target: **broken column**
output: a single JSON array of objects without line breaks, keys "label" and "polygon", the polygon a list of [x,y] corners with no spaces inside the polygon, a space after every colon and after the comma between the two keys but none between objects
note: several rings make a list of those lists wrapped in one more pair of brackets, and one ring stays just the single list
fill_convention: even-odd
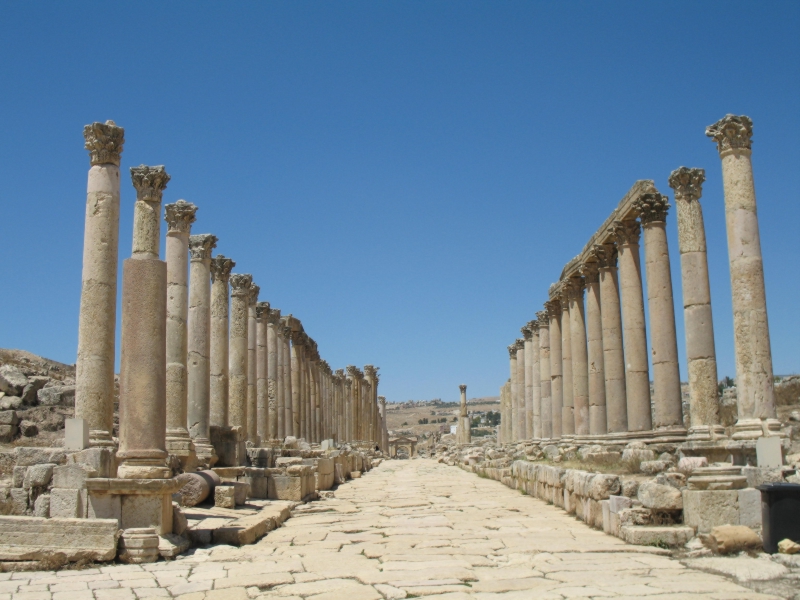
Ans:
[{"label": "broken column", "polygon": [[178,457],[184,470],[190,470],[194,467],[196,460],[195,448],[187,428],[188,376],[187,366],[188,348],[187,328],[188,312],[188,248],[191,225],[195,220],[196,206],[180,199],[177,203],[165,205],[165,221],[169,224],[166,239],[167,284],[167,316],[166,379],[167,417],[166,448],[169,453]]},{"label": "broken column", "polygon": [[717,370],[705,233],[702,210],[699,200],[702,194],[702,184],[705,179],[704,170],[681,167],[670,174],[669,185],[674,189],[677,214],[679,248],[681,262],[686,348],[687,352],[691,426],[688,439],[696,441],[709,441],[726,435],[720,421]]},{"label": "broken column", "polygon": [[471,442],[471,424],[467,409],[467,397],[466,395],[467,385],[463,384],[459,384],[460,394],[460,414],[458,428],[458,442],[462,444],[467,444]]},{"label": "broken column", "polygon": [[211,253],[217,242],[216,236],[209,234],[200,234],[189,237],[189,250],[191,255],[188,324],[188,417],[189,431],[195,445],[198,461],[208,467],[216,462],[216,454],[210,440],[210,336],[211,294],[210,271]]},{"label": "broken column", "polygon": [[763,435],[780,433],[780,423],[776,418],[773,369],[767,312],[763,265],[751,157],[752,120],[746,116],[727,115],[722,119],[707,128],[705,134],[716,141],[722,164],[723,180],[734,319],[734,347],[736,356],[738,420],[734,428],[733,439],[753,439]]},{"label": "broken column", "polygon": [[102,124],[97,122],[84,127],[85,148],[89,151],[91,165],[88,176],[77,358],[76,373],[75,417],[86,420],[90,431],[90,443],[94,446],[114,446],[113,432],[116,310],[120,197],[120,181],[119,164],[124,142],[124,129],[116,126],[112,120]]}]

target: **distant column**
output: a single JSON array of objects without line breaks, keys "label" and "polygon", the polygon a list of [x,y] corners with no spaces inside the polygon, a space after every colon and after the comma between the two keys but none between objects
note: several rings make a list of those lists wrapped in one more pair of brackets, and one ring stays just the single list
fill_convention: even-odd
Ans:
[{"label": "distant column", "polygon": [[137,196],[134,212],[133,247],[132,257],[124,261],[123,272],[119,399],[120,447],[116,456],[119,463],[117,478],[157,479],[170,477],[171,471],[165,462],[168,455],[166,451],[166,296],[167,264],[159,259],[160,233],[160,215],[162,194],[170,178],[162,166],[150,167],[143,165],[130,169]]},{"label": "distant column", "polygon": [[670,174],[669,185],[674,189],[677,213],[679,249],[681,262],[686,348],[688,363],[691,426],[689,432],[689,438],[698,441],[708,441],[726,435],[720,423],[716,355],[714,338],[706,242],[702,210],[699,200],[702,194],[702,184],[705,179],[704,170],[681,167]]},{"label": "distant column", "polygon": [[270,309],[266,316],[268,362],[267,367],[268,421],[269,425],[268,438],[272,440],[280,439],[278,423],[283,411],[282,392],[282,364],[280,348],[280,309]]},{"label": "distant column", "polygon": [[386,400],[385,396],[379,396],[378,398],[380,402],[381,426],[382,424],[381,431],[382,434],[381,439],[381,451],[388,454],[388,427],[387,423]]},{"label": "distant column", "polygon": [[540,354],[539,359],[540,381],[540,401],[541,439],[548,440],[553,437],[552,420],[551,375],[551,360],[550,343],[549,320],[547,310],[537,312],[539,337],[539,348]]},{"label": "distant column", "polygon": [[178,457],[185,471],[192,469],[196,461],[196,452],[187,428],[188,416],[187,364],[188,348],[187,328],[188,312],[188,247],[191,225],[195,220],[196,206],[180,199],[177,203],[165,205],[165,221],[169,224],[166,239],[167,284],[167,341],[166,354],[167,358],[166,373],[167,418],[166,443],[168,452]]},{"label": "distant column", "polygon": [[643,294],[639,251],[640,225],[636,220],[620,220],[612,224],[612,232],[615,238],[619,255],[619,271],[623,324],[623,333],[626,379],[628,431],[633,432],[643,432],[652,430],[652,423],[649,372]]},{"label": "distant column", "polygon": [[258,285],[251,283],[248,301],[248,333],[247,394],[247,428],[246,432],[248,441],[258,446],[259,442],[257,436],[257,373],[258,369],[257,360],[257,331],[256,306],[260,289]]},{"label": "distant column", "polygon": [[509,428],[508,432],[509,436],[505,443],[509,443],[517,441],[518,427],[518,404],[517,400],[518,390],[517,367],[517,353],[518,351],[516,342],[508,346],[510,362],[510,377],[509,418]]},{"label": "distant column", "polygon": [[120,195],[120,155],[123,150],[124,130],[112,121],[96,122],[84,127],[85,147],[89,152],[91,166],[88,175],[85,221],[76,378],[75,417],[84,419],[90,429],[90,445],[113,447],[115,346]]},{"label": "distant column", "polygon": [[229,382],[229,281],[231,270],[235,266],[235,262],[221,254],[211,259],[210,268],[212,284],[211,289],[211,344],[210,367],[210,422],[212,426],[224,427],[228,426]]},{"label": "distant column", "polygon": [[567,286],[563,284],[560,287],[561,323],[562,379],[563,383],[562,396],[562,437],[573,439],[575,432],[574,395],[571,332],[571,322],[569,300],[569,291]]},{"label": "distant column", "polygon": [[257,347],[256,354],[257,383],[256,394],[256,436],[260,443],[270,439],[270,425],[268,377],[269,361],[268,320],[270,309],[270,302],[257,302],[256,307],[256,343]]},{"label": "distant column", "polygon": [[777,435],[780,431],[780,423],[776,418],[773,366],[767,312],[763,265],[751,157],[752,120],[746,116],[727,115],[706,129],[706,134],[716,141],[722,164],[725,206],[734,318],[734,348],[736,356],[738,420],[734,428],[733,439],[753,439],[766,434]]},{"label": "distant column", "polygon": [[528,325],[532,333],[532,338],[531,351],[525,355],[529,358],[526,362],[529,366],[531,381],[531,395],[532,407],[531,434],[533,439],[537,441],[541,439],[541,384],[540,375],[541,369],[540,362],[541,360],[539,323],[535,320],[531,320]]},{"label": "distant column", "polygon": [[284,428],[284,437],[293,436],[293,423],[294,419],[292,401],[293,403],[293,384],[291,372],[291,328],[286,325],[282,318],[283,328],[283,365]]},{"label": "distant column", "polygon": [[568,293],[570,305],[570,331],[572,358],[574,417],[575,434],[579,436],[586,436],[590,433],[589,414],[589,400],[588,363],[585,314],[583,294],[584,282],[581,277],[571,277],[568,287]]},{"label": "distant column", "polygon": [[189,237],[189,250],[191,254],[188,323],[188,408],[187,412],[189,431],[195,446],[198,460],[202,465],[211,466],[217,461],[216,453],[210,442],[210,330],[211,296],[210,270],[211,252],[216,245],[217,237],[210,234],[200,234]]},{"label": "distant column", "polygon": [[560,440],[562,435],[563,393],[562,358],[561,305],[557,297],[545,304],[548,313],[549,323],[550,358],[551,388],[551,414],[552,420],[551,431],[553,440]]},{"label": "distant column", "polygon": [[229,425],[233,427],[240,427],[245,438],[248,425],[247,417],[248,399],[247,395],[248,387],[248,308],[251,292],[252,276],[248,274],[237,274],[230,275],[231,295],[230,337],[229,346],[230,357],[229,372]]},{"label": "distant column", "polygon": [[523,385],[524,393],[525,439],[529,439],[533,438],[533,401],[532,378],[532,369],[533,365],[532,356],[532,331],[528,323],[520,329],[523,336],[523,348],[525,359],[523,370],[524,386]]},{"label": "distant column", "polygon": [[467,386],[466,384],[459,385],[460,393],[460,414],[458,430],[459,443],[466,444],[471,443],[471,424],[467,409],[467,398],[466,394]]},{"label": "distant column", "polygon": [[607,433],[621,433],[628,432],[626,378],[626,372],[623,352],[622,323],[620,304],[619,286],[617,276],[617,250],[614,243],[594,246],[595,255],[598,261],[600,300],[602,329],[603,366],[604,369]]},{"label": "distant column", "polygon": [[586,285],[586,331],[587,349],[589,432],[592,437],[607,434],[606,403],[602,327],[601,305],[599,275],[599,267],[597,262],[584,262],[581,266],[581,272],[584,277]]},{"label": "distant column", "polygon": [[303,434],[301,428],[302,377],[303,360],[302,359],[302,333],[298,331],[291,331],[291,338],[292,341],[291,354],[292,408],[292,434],[297,438],[301,438]]}]

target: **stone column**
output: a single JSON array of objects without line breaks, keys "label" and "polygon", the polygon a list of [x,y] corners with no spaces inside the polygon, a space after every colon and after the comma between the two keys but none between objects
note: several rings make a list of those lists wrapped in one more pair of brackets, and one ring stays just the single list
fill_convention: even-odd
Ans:
[{"label": "stone column", "polygon": [[466,394],[467,386],[466,384],[459,384],[460,394],[460,415],[458,427],[458,433],[459,443],[463,444],[467,444],[471,443],[471,424],[467,409],[467,398]]},{"label": "stone column", "polygon": [[507,444],[517,441],[518,419],[518,404],[516,398],[518,394],[517,373],[517,348],[516,342],[508,346],[510,362],[510,380],[509,415],[508,439],[504,440]]},{"label": "stone column", "polygon": [[575,434],[579,436],[586,436],[590,434],[588,362],[585,313],[583,296],[584,282],[581,277],[572,277],[568,286],[568,291],[570,306],[570,330],[572,361],[573,393]]},{"label": "stone column", "polygon": [[532,356],[532,331],[528,323],[520,329],[523,336],[523,350],[525,359],[524,364],[524,395],[525,439],[529,439],[533,438],[533,401],[532,378],[532,369],[533,365]]},{"label": "stone column", "polygon": [[166,370],[167,423],[166,438],[166,448],[169,453],[178,457],[184,470],[193,470],[196,462],[196,452],[187,428],[188,415],[187,410],[188,393],[187,388],[187,363],[188,347],[187,330],[188,308],[188,247],[191,224],[195,221],[196,205],[180,200],[176,203],[165,205],[165,221],[169,224],[166,239],[167,284],[167,311],[166,332],[167,338],[166,355],[167,359]]},{"label": "stone column", "polygon": [[267,349],[268,353],[267,364],[267,384],[268,418],[269,429],[268,438],[272,440],[279,439],[278,426],[279,414],[282,418],[283,407],[282,396],[282,364],[280,348],[280,309],[271,309],[266,316],[267,328]]},{"label": "stone column", "polygon": [[90,445],[113,447],[115,343],[120,195],[120,155],[123,150],[124,130],[112,121],[104,123],[96,122],[84,127],[85,147],[89,152],[91,166],[88,175],[77,357],[76,372],[75,417],[84,419],[90,429]]},{"label": "stone column", "polygon": [[527,358],[526,362],[529,366],[531,381],[531,405],[532,419],[530,424],[532,440],[537,441],[541,440],[541,385],[540,374],[541,370],[540,361],[540,339],[539,324],[535,319],[527,323],[532,333],[531,348],[530,352],[526,353]]},{"label": "stone column", "polygon": [[308,426],[309,442],[314,443],[319,443],[318,431],[320,414],[319,409],[320,398],[319,393],[318,366],[317,358],[313,353],[308,363],[309,394],[310,400],[309,404],[310,410],[308,421]]},{"label": "stone column", "polygon": [[607,424],[602,320],[601,307],[601,298],[599,278],[599,266],[597,262],[585,262],[580,266],[586,285],[586,333],[587,347],[589,432],[592,437],[607,434]]},{"label": "stone column", "polygon": [[230,357],[229,368],[229,425],[233,427],[240,427],[245,439],[247,433],[248,379],[248,309],[251,292],[252,276],[248,274],[237,274],[230,275],[231,295],[230,337],[229,346]]},{"label": "stone column", "polygon": [[246,439],[257,447],[259,443],[257,436],[257,372],[258,368],[257,361],[257,333],[256,306],[260,289],[258,285],[251,283],[247,309],[248,321],[247,337],[248,341],[247,386],[247,420]]},{"label": "stone column", "polygon": [[297,438],[302,437],[301,422],[302,380],[302,369],[303,365],[302,356],[302,332],[291,330],[291,337],[292,344],[291,351],[291,372],[292,392],[291,396],[292,418],[292,435]]},{"label": "stone column", "polygon": [[537,323],[539,340],[539,379],[540,401],[540,429],[539,438],[545,440],[549,440],[552,436],[552,408],[550,362],[550,347],[549,320],[546,311],[540,311],[536,313],[537,315]]},{"label": "stone column", "polygon": [[617,246],[619,261],[619,271],[623,325],[628,431],[633,432],[644,432],[652,429],[649,372],[642,283],[639,252],[640,224],[634,220],[620,220],[613,223],[612,230]]},{"label": "stone column", "polygon": [[257,302],[256,307],[256,335],[257,349],[256,353],[257,383],[256,393],[257,397],[256,416],[256,438],[260,441],[270,439],[270,423],[268,378],[269,360],[268,323],[270,308],[269,302]]},{"label": "stone column", "polygon": [[354,423],[353,416],[354,410],[353,387],[353,382],[352,378],[348,376],[344,382],[344,397],[346,417],[346,426],[345,430],[346,436],[344,441],[350,444],[353,440]]},{"label": "stone column", "polygon": [[188,324],[188,408],[187,412],[189,431],[195,445],[198,461],[205,466],[212,466],[216,461],[216,454],[210,442],[210,329],[211,295],[210,270],[211,252],[216,245],[217,237],[210,234],[200,234],[189,237],[189,250],[191,255]]},{"label": "stone column", "polygon": [[611,434],[628,432],[626,381],[625,361],[624,361],[619,288],[617,276],[617,248],[612,244],[597,245],[593,248],[598,261],[602,335],[603,364],[605,384],[606,418],[606,431]]},{"label": "stone column", "polygon": [[343,368],[335,371],[335,379],[337,411],[337,442],[343,442],[348,440],[347,433],[347,410],[345,390],[345,377]]},{"label": "stone column", "polygon": [[691,425],[688,438],[698,441],[707,441],[726,435],[720,423],[717,372],[706,243],[702,209],[699,200],[702,194],[702,184],[705,179],[704,170],[681,167],[670,174],[669,183],[675,193],[678,227],[679,249],[681,260],[685,331],[689,386]]},{"label": "stone column", "polygon": [[285,325],[285,321],[282,320],[283,324],[283,354],[284,416],[284,438],[293,435],[293,424],[294,420],[292,403],[294,394],[293,391],[293,382],[291,372],[291,328]]},{"label": "stone column", "polygon": [[677,343],[671,273],[665,224],[669,206],[667,197],[657,192],[642,194],[633,205],[638,210],[644,231],[645,261],[646,268],[653,369],[655,428],[683,430],[682,399],[678,362]]},{"label": "stone column", "polygon": [[571,334],[571,320],[569,306],[569,295],[568,286],[563,284],[560,286],[561,326],[562,379],[562,436],[568,441],[574,438],[575,430],[574,395]]},{"label": "stone column", "polygon": [[769,432],[776,434],[780,431],[780,424],[777,420],[774,395],[773,369],[767,313],[765,286],[751,157],[752,120],[746,116],[728,115],[706,129],[706,134],[716,142],[722,163],[726,221],[733,301],[738,419],[734,429],[733,439],[753,439]]},{"label": "stone column", "polygon": [[369,424],[367,435],[367,440],[374,442],[379,441],[374,435],[372,424],[374,420],[374,414],[373,409],[377,409],[377,405],[374,401],[377,397],[377,369],[372,365],[365,365],[364,368],[365,377],[370,387],[367,404],[369,408],[367,417]]},{"label": "stone column", "polygon": [[210,425],[220,427],[228,427],[229,385],[229,280],[231,271],[236,263],[223,255],[218,255],[211,259],[211,344],[210,367]]},{"label": "stone column", "polygon": [[555,298],[545,304],[547,310],[549,323],[550,359],[551,391],[551,439],[560,440],[562,436],[563,390],[563,373],[561,321],[561,307],[559,299]]},{"label": "stone column", "polygon": [[119,406],[119,432],[120,448],[116,458],[119,462],[117,477],[131,479],[153,479],[168,478],[172,472],[166,465],[166,295],[167,264],[159,259],[160,231],[160,214],[162,194],[170,178],[163,166],[151,167],[142,165],[131,169],[133,184],[138,193],[134,211],[133,250],[131,258],[124,261],[123,272]]},{"label": "stone column", "polygon": [[517,403],[517,417],[516,424],[517,428],[515,432],[517,440],[527,440],[526,421],[525,382],[525,362],[524,339],[517,339],[515,343],[517,347],[517,359],[516,363],[517,373],[517,395],[516,399]]},{"label": "stone column", "polygon": [[385,396],[379,396],[381,421],[381,451],[388,454],[388,428],[387,423],[386,400]]}]

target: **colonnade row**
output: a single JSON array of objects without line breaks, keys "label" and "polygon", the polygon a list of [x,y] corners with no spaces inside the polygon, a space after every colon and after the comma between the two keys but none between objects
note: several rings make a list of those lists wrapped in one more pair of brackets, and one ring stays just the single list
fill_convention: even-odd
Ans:
[{"label": "colonnade row", "polygon": [[[725,443],[726,433],[720,423],[717,372],[704,222],[700,201],[705,174],[704,169],[680,167],[668,177],[675,196],[682,281],[689,394],[689,431],[684,426],[670,260],[665,225],[670,206],[668,198],[657,191],[652,181],[638,181],[577,257],[566,265],[558,282],[551,286],[543,309],[521,329],[523,336],[508,347],[511,378],[501,391],[500,441],[542,440],[584,441],[646,439],[713,444]],[[705,130],[716,143],[722,165],[733,308],[738,418],[731,439],[748,440],[781,433],[774,402],[773,374],[762,260],[751,159],[752,120],[745,116],[728,115]],[[640,248],[643,237],[649,322],[645,317]],[[652,388],[647,343],[648,325],[651,342]]]},{"label": "colonnade row", "polygon": [[[161,200],[170,177],[163,166],[141,166],[130,169],[135,191],[133,253],[123,264],[119,406],[120,418],[118,458],[138,475],[163,468],[167,454],[177,454],[183,461],[192,454],[205,466],[216,462],[210,431],[212,427],[233,429],[239,440],[257,446],[293,435],[313,443],[328,439],[340,442],[364,441],[386,447],[385,398],[378,396],[379,369],[369,364],[361,370],[351,365],[335,371],[320,356],[317,343],[305,332],[301,321],[259,300],[260,289],[250,274],[232,272],[237,263],[221,254],[212,255],[219,239],[214,234],[191,234],[198,207],[182,199],[163,208],[167,224],[165,261],[159,260]],[[76,381],[76,416],[88,422],[92,446],[114,446],[113,430],[116,303],[120,197],[120,160],[125,132],[112,121],[85,126],[84,136],[91,163],[88,179]]]}]

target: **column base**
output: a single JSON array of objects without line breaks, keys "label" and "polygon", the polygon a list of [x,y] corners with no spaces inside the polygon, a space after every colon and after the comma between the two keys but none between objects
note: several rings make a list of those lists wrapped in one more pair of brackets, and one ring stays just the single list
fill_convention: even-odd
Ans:
[{"label": "column base", "polygon": [[777,436],[784,437],[779,420],[771,418],[767,419],[751,418],[753,419],[739,419],[735,425],[731,439],[736,440],[754,440],[763,436]]},{"label": "column base", "polygon": [[121,462],[118,467],[116,476],[120,479],[166,479],[171,477],[171,469],[164,464],[168,453],[163,452],[163,458],[160,459],[152,457],[140,457],[130,456],[129,453],[118,453],[117,457]]},{"label": "column base", "polygon": [[193,444],[195,449],[198,465],[204,468],[210,468],[218,462],[218,456],[213,445],[208,438],[198,437],[193,439]]},{"label": "column base", "polygon": [[721,425],[700,425],[690,427],[688,434],[687,441],[698,442],[704,442],[727,439],[724,427]]},{"label": "column base", "polygon": [[90,430],[89,435],[90,440],[89,441],[90,447],[107,447],[116,449],[117,445],[110,432],[103,430]]},{"label": "column base", "polygon": [[85,480],[89,498],[90,514],[97,518],[117,518],[122,529],[153,527],[159,535],[172,533],[172,494],[180,488],[181,483],[175,479],[167,478],[93,478]]},{"label": "column base", "polygon": [[184,472],[190,472],[195,470],[198,464],[196,449],[194,444],[186,429],[175,428],[177,429],[168,429],[166,435],[166,449],[169,454],[175,456],[180,460],[181,466]]}]

